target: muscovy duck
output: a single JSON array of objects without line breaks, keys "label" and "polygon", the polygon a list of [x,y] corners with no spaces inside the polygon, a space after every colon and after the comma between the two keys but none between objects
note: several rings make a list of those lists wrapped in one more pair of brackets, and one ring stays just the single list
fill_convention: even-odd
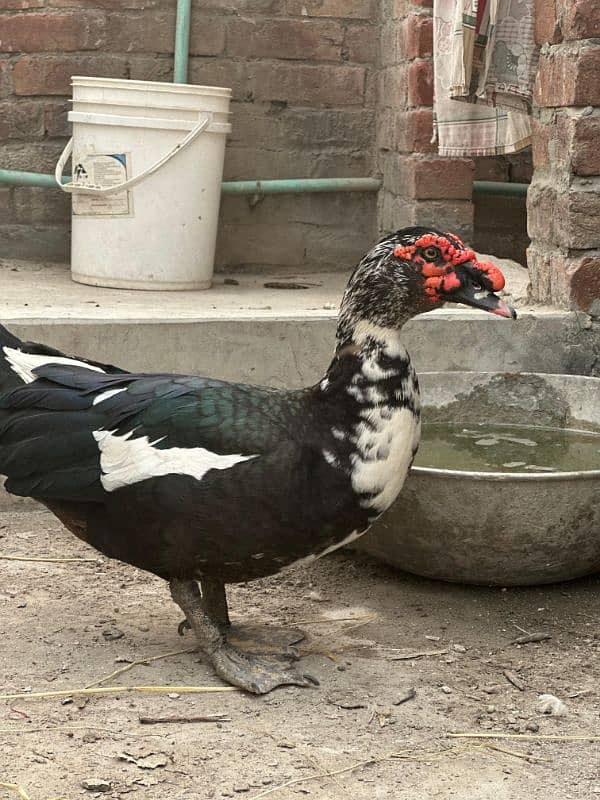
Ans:
[{"label": "muscovy duck", "polygon": [[321,381],[305,390],[278,390],[183,375],[129,373],[114,367],[67,356],[43,345],[24,343],[0,327],[0,470],[9,492],[41,501],[76,535],[104,554],[155,574],[168,581],[173,599],[181,607],[203,653],[221,679],[251,692],[263,694],[280,685],[310,686],[318,682],[292,664],[243,652],[227,641],[229,618],[224,584],[266,577],[294,564],[308,563],[359,537],[389,507],[399,493],[416,452],[420,433],[418,383],[399,333],[407,319],[451,301],[465,303],[508,318],[516,314],[493,293],[503,288],[504,278],[494,265],[480,262],[456,235],[414,226],[383,238],[360,262],[350,277],[341,305],[334,358]]}]

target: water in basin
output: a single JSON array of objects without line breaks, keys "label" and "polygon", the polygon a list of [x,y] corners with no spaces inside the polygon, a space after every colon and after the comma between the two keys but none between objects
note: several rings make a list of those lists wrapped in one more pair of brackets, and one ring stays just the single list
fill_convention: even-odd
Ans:
[{"label": "water in basin", "polygon": [[421,442],[415,461],[415,466],[471,471],[492,472],[539,472],[580,471],[600,469],[600,432],[585,432],[546,427],[491,425],[468,425],[456,423],[423,423]]}]

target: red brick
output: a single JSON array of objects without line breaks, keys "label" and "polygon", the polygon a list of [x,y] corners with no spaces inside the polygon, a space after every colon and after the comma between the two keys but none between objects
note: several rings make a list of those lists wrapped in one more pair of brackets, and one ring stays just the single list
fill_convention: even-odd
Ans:
[{"label": "red brick", "polygon": [[581,117],[574,123],[574,134],[572,164],[574,173],[581,176],[593,176],[600,175],[600,117]]},{"label": "red brick", "polygon": [[341,23],[331,20],[304,19],[306,20],[271,20],[267,21],[233,20],[229,23],[227,41],[227,51],[229,55],[256,58],[272,58],[302,60],[325,60],[340,61],[342,54],[343,29]]},{"label": "red brick", "polygon": [[375,0],[287,0],[286,7],[287,14],[294,16],[325,17],[331,17],[343,19],[375,19],[377,13]]},{"label": "red brick", "polygon": [[534,243],[528,250],[528,264],[531,283],[531,294],[534,301],[586,312],[597,310],[600,302],[600,255],[596,253],[572,255],[556,250],[547,248]]},{"label": "red brick", "polygon": [[121,56],[112,57],[103,55],[96,56],[25,56],[18,60],[13,69],[13,77],[16,94],[25,96],[30,95],[71,95],[71,76],[76,75],[85,75],[123,78],[127,77],[127,63],[125,57]]},{"label": "red brick", "polygon": [[[569,259],[566,271],[570,289],[571,305],[586,312],[590,311],[594,304],[600,305],[600,255],[587,255],[582,257]],[[597,307],[596,311],[600,311],[600,307]]]},{"label": "red brick", "polygon": [[342,58],[351,62],[362,63],[375,64],[377,59],[379,42],[378,35],[378,30],[375,26],[357,23],[357,24],[350,26],[346,30],[342,50]]},{"label": "red brick", "polygon": [[549,145],[551,128],[549,124],[544,124],[532,117],[532,157],[535,168],[539,170],[544,169],[550,165],[549,154]]},{"label": "red brick", "polygon": [[160,5],[164,7],[166,5],[175,7],[175,0],[168,0],[168,2],[161,2],[161,0],[46,0],[46,5],[51,7],[62,8],[75,8],[80,10],[89,8],[122,11],[140,9],[149,9]]},{"label": "red brick", "polygon": [[423,200],[452,199],[471,199],[474,169],[473,161],[468,159],[435,159],[412,159],[407,162],[409,175],[408,190],[410,196]]},{"label": "red brick", "polygon": [[5,10],[24,10],[44,7],[44,0],[0,0],[0,11]]},{"label": "red brick", "polygon": [[77,51],[76,50],[96,49],[102,24],[101,18],[92,13],[91,15],[51,13],[43,13],[17,14],[0,16],[0,49],[7,52]]},{"label": "red brick", "polygon": [[548,248],[544,245],[533,242],[527,250],[527,263],[530,282],[529,294],[533,302],[566,308],[570,305],[564,265],[565,255]]},{"label": "red brick", "polygon": [[545,241],[561,247],[577,249],[600,247],[600,227],[597,222],[600,217],[600,196],[594,190],[586,191],[571,187],[567,190],[557,187],[556,182],[544,182],[534,179],[528,193],[528,230],[531,238]]},{"label": "red brick", "polygon": [[411,59],[419,57],[430,57],[433,53],[433,20],[430,16],[411,14],[402,21],[398,28],[398,54],[399,58]]},{"label": "red brick", "polygon": [[534,93],[534,100],[539,107],[548,107],[600,105],[600,46],[586,46],[575,49],[565,46],[558,46],[549,53],[541,55]]},{"label": "red brick", "polygon": [[419,61],[411,64],[408,71],[408,102],[410,106],[431,106],[433,103],[433,63],[426,61]]},{"label": "red brick", "polygon": [[44,135],[43,114],[43,105],[39,102],[26,100],[18,102],[12,101],[0,103],[0,141],[5,141],[11,139],[33,139],[40,138]]},{"label": "red brick", "polygon": [[534,157],[537,169],[550,168],[558,175],[568,176],[572,173],[581,176],[591,176],[600,175],[600,117],[588,114],[575,115],[572,111],[567,112],[555,112],[543,125],[541,122],[536,124],[533,137]]},{"label": "red brick", "polygon": [[257,63],[248,66],[247,83],[253,97],[263,101],[284,101],[293,106],[351,106],[362,105],[365,91],[365,68],[350,66],[319,66]]},{"label": "red brick", "polygon": [[399,111],[396,116],[396,144],[400,152],[409,153],[417,152],[428,153],[437,151],[437,144],[432,142],[433,130],[433,113],[428,110]]},{"label": "red brick", "polygon": [[175,15],[171,12],[144,11],[146,12],[115,13],[108,15],[106,29],[104,49],[110,52],[161,53],[172,53],[174,45],[175,23]]},{"label": "red brick", "polygon": [[596,38],[600,37],[600,5],[597,0],[562,0],[564,9],[561,22],[564,38],[568,40],[573,39],[577,39]]},{"label": "red brick", "polygon": [[557,0],[535,0],[535,42],[540,45],[547,43],[556,44],[562,40],[562,36],[556,6]]},{"label": "red brick", "polygon": [[382,156],[384,188],[395,195],[417,200],[471,200],[472,188],[474,169],[473,161],[466,159],[417,158],[392,152]]}]

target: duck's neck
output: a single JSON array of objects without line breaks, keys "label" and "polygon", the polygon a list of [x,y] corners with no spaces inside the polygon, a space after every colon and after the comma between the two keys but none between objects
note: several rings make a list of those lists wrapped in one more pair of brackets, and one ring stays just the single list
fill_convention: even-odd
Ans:
[{"label": "duck's neck", "polygon": [[[409,356],[402,342],[399,330],[380,326],[362,319],[350,329],[338,330],[335,355],[326,375],[320,385],[325,390],[334,383],[347,385],[348,394],[355,397],[360,403],[397,405],[401,399],[398,389],[405,389],[401,393],[408,401],[411,387],[418,396],[416,383],[413,387],[414,372],[411,365]],[[410,386],[404,386],[410,377]]]},{"label": "duck's neck", "polygon": [[326,433],[323,454],[330,463],[346,471],[351,479],[353,490],[360,498],[360,504],[376,516],[391,504],[399,492],[410,467],[419,439],[419,396],[417,379],[406,350],[401,341],[399,331],[360,321],[352,330],[352,339],[339,343],[334,359],[319,386],[319,392],[332,400],[335,417]]}]

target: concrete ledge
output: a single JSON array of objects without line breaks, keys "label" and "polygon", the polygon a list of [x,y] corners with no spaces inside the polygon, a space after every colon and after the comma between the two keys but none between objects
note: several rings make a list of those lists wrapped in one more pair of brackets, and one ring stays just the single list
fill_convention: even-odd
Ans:
[{"label": "concrete ledge", "polygon": [[[294,276],[295,281],[315,284],[304,290],[266,289],[263,283],[277,280],[277,276],[231,275],[240,285],[224,285],[224,276],[217,276],[215,288],[204,292],[135,292],[88,287],[73,283],[64,267],[0,261],[0,320],[21,338],[47,343],[66,352],[115,364],[131,370],[190,373],[279,387],[301,387],[317,381],[328,364],[332,354],[338,304],[347,278],[346,274],[306,274]],[[521,308],[517,322],[513,322],[459,306],[415,317],[405,328],[405,341],[418,370],[520,371],[591,374],[600,371],[600,329],[585,315],[548,309]],[[0,493],[0,507],[6,507],[7,495]]]}]

